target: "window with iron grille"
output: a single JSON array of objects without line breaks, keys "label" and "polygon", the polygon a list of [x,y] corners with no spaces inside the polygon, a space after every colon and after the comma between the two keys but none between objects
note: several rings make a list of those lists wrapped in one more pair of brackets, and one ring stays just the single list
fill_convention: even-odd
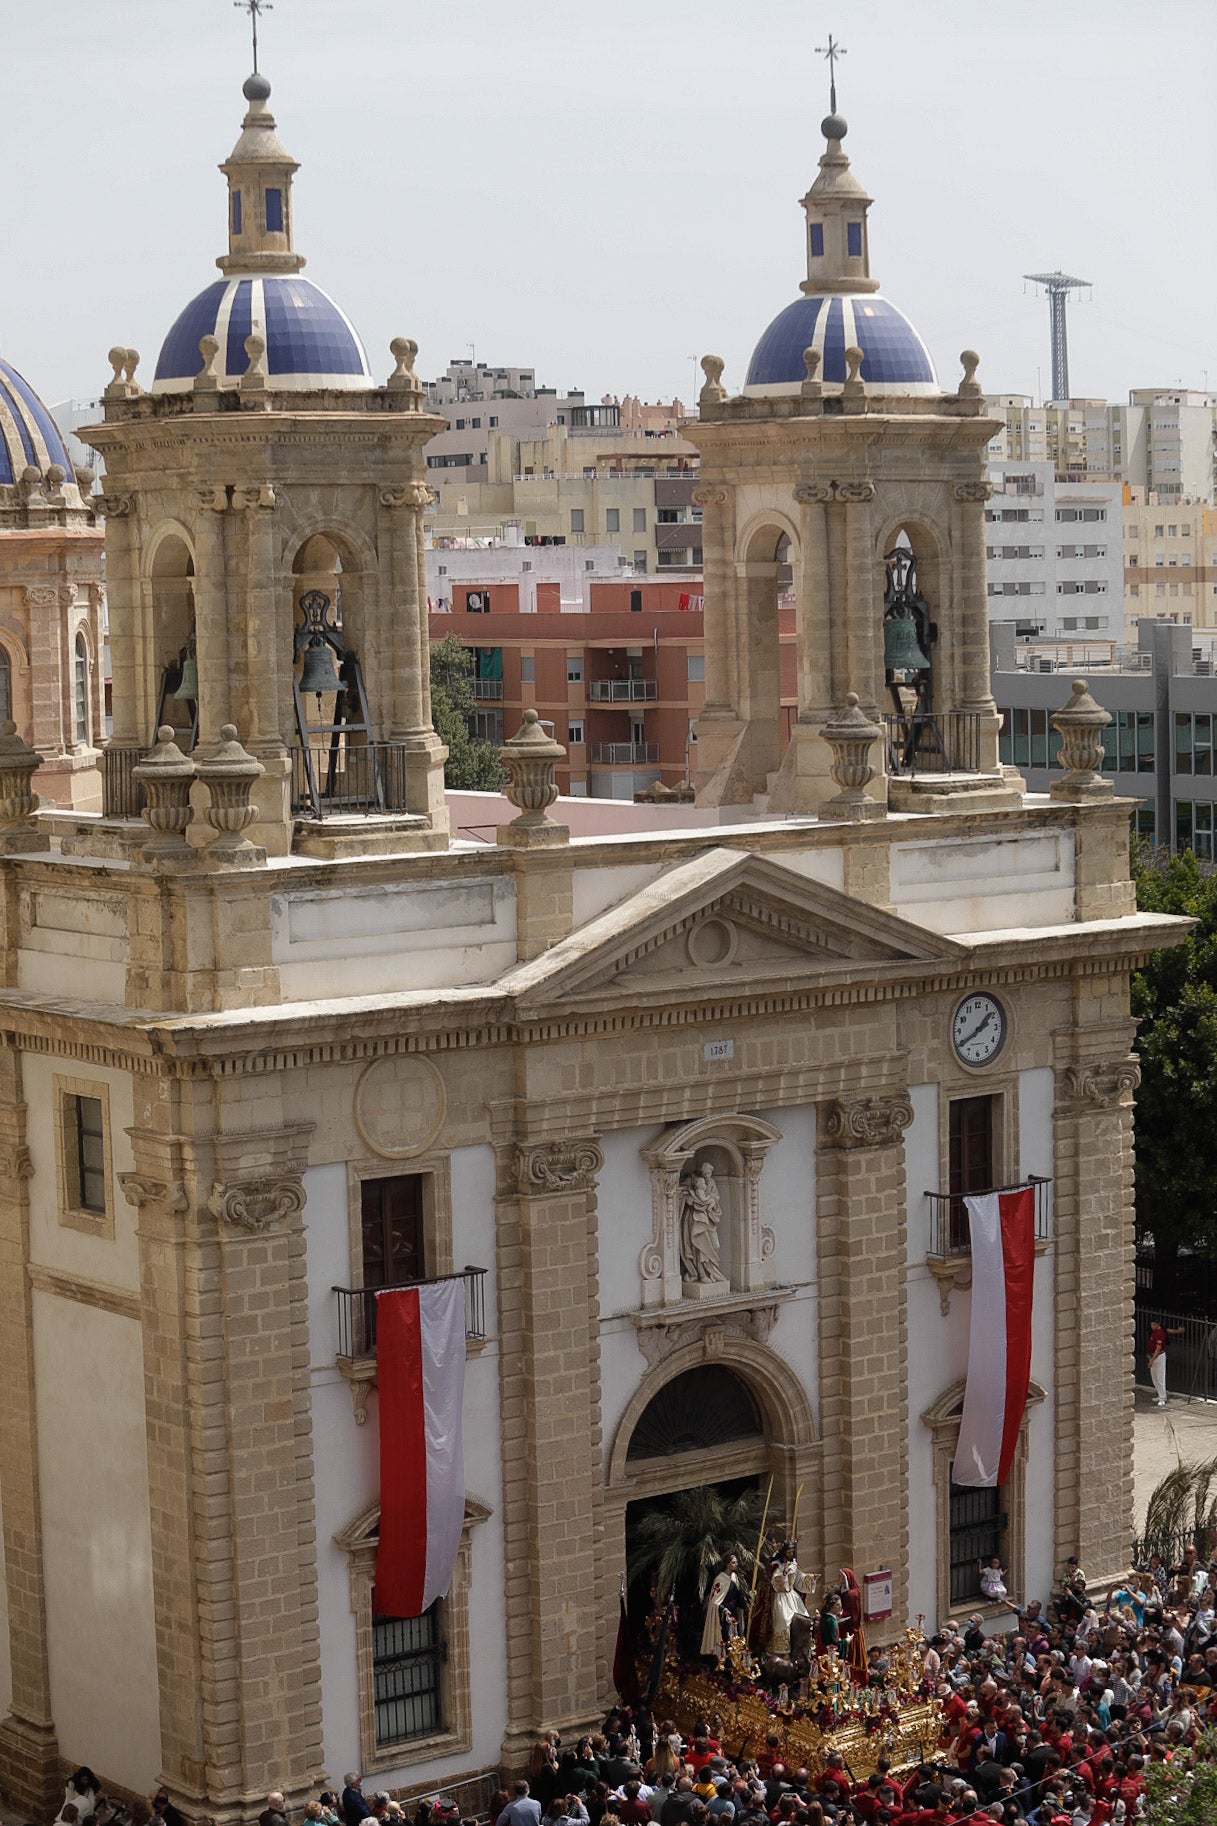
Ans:
[{"label": "window with iron grille", "polygon": [[1006,1524],[1003,1489],[962,1487],[951,1483],[949,1497],[950,1565],[950,1599],[952,1606],[980,1598],[980,1565],[995,1554],[1002,1555]]},{"label": "window with iron grille", "polygon": [[442,1601],[437,1601],[422,1616],[408,1620],[372,1615],[376,1745],[380,1747],[433,1735],[443,1728],[442,1671],[445,1649],[441,1625]]}]

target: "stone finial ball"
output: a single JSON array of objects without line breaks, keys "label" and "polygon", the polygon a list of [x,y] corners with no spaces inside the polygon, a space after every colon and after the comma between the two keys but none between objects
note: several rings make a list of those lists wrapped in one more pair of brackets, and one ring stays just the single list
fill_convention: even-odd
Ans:
[{"label": "stone finial ball", "polygon": [[822,120],[821,131],[826,140],[841,140],[847,135],[847,124],[843,116],[837,113],[831,113]]},{"label": "stone finial ball", "polygon": [[158,727],[157,734],[157,738],[158,742],[163,744],[173,742],[176,733],[172,725],[167,724],[163,724]]},{"label": "stone finial ball", "polygon": [[237,741],[237,727],[229,722],[220,727],[220,736],[222,742],[229,743]]},{"label": "stone finial ball", "polygon": [[853,691],[849,691],[846,695],[846,703],[848,708],[852,709],[857,707],[860,701],[857,693]]},{"label": "stone finial ball", "polygon": [[254,72],[245,81],[242,88],[243,97],[251,102],[268,100],[271,93],[271,85],[265,76],[259,72]]},{"label": "stone finial ball", "polygon": [[537,724],[539,720],[539,713],[534,709],[526,709],[523,713],[523,723],[528,726],[532,726]]}]

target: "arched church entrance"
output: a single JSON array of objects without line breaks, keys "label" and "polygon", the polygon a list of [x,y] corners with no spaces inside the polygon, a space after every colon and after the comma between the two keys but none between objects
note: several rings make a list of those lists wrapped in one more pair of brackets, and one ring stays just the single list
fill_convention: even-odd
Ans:
[{"label": "arched church entrance", "polygon": [[813,1429],[806,1396],[788,1366],[766,1348],[741,1338],[720,1341],[713,1361],[698,1347],[686,1347],[647,1377],[623,1416],[611,1454],[606,1499],[606,1548],[618,1552],[626,1575],[630,1618],[637,1631],[672,1590],[677,1602],[677,1637],[683,1649],[695,1653],[703,1625],[703,1592],[728,1553],[738,1552],[742,1561],[755,1554],[765,1499],[769,1496],[768,1530],[778,1536],[793,1518],[796,1491],[804,1489],[798,1529],[811,1553],[818,1558],[820,1529]]}]

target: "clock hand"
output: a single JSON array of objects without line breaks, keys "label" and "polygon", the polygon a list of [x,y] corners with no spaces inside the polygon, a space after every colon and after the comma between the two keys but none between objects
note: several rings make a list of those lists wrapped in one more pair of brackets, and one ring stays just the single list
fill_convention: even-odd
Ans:
[{"label": "clock hand", "polygon": [[991,1009],[976,1028],[957,1044],[962,1048],[979,1036],[994,1018]]}]

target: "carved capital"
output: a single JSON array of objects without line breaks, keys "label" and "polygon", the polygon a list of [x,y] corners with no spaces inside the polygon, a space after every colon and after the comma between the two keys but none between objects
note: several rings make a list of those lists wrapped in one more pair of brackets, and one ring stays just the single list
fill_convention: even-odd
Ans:
[{"label": "carved capital", "polygon": [[991,499],[994,491],[991,483],[984,481],[956,483],[953,492],[955,500],[966,503],[984,503]]},{"label": "carved capital", "polygon": [[49,611],[60,607],[59,587],[53,584],[28,584],[22,587],[27,606],[32,611]]},{"label": "carved capital", "polygon": [[711,506],[722,506],[726,504],[728,499],[728,491],[722,487],[705,486],[696,489],[692,492],[691,499],[694,504],[702,507]]},{"label": "carved capital", "polygon": [[128,1203],[137,1208],[147,1205],[162,1205],[172,1212],[180,1212],[186,1209],[188,1202],[185,1191],[180,1182],[162,1180],[132,1172],[118,1174],[119,1184]]},{"label": "carved capital", "polygon": [[33,1175],[34,1168],[28,1149],[22,1145],[0,1146],[0,1178],[10,1182],[28,1181]]},{"label": "carved capital", "polygon": [[515,1154],[516,1181],[522,1195],[590,1190],[603,1163],[603,1153],[593,1141],[551,1141],[517,1146]]},{"label": "carved capital", "polygon": [[262,1234],[303,1210],[305,1196],[301,1180],[295,1176],[260,1179],[234,1185],[214,1184],[207,1205],[208,1210],[222,1222],[254,1234]]},{"label": "carved capital", "polygon": [[912,1105],[907,1093],[902,1092],[889,1096],[834,1100],[828,1105],[826,1131],[828,1139],[838,1145],[849,1147],[867,1147],[891,1145],[898,1141],[902,1132],[913,1120]]},{"label": "carved capital", "polygon": [[204,488],[197,491],[197,502],[200,509],[205,512],[212,512],[221,513],[227,510],[229,504],[226,488],[219,486]]},{"label": "carved capital", "polygon": [[796,484],[793,491],[795,499],[801,504],[825,504],[829,503],[854,504],[869,502],[875,498],[876,488],[873,481],[845,482],[831,481]]},{"label": "carved capital", "polygon": [[391,509],[409,508],[422,509],[432,504],[436,496],[428,484],[412,483],[403,486],[382,488],[377,495],[381,506]]},{"label": "carved capital", "polygon": [[1141,1078],[1139,1063],[1134,1057],[1117,1061],[1071,1066],[1062,1069],[1058,1082],[1063,1099],[1070,1102],[1089,1103],[1101,1108],[1107,1108],[1121,1101],[1125,1093],[1135,1093]]},{"label": "carved capital", "polygon": [[256,486],[245,489],[237,488],[233,490],[232,505],[235,510],[273,510],[279,505],[274,487],[267,482]]},{"label": "carved capital", "polygon": [[134,509],[135,499],[134,494],[123,494],[109,491],[96,494],[92,497],[92,505],[95,511],[107,517],[119,518],[130,515]]}]

